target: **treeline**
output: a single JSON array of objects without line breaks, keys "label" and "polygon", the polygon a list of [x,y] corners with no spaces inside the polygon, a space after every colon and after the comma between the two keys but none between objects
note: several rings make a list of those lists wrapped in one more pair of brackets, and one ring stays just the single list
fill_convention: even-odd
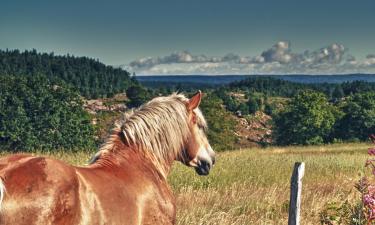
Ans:
[{"label": "treeline", "polygon": [[318,144],[349,141],[367,141],[370,134],[375,133],[375,83],[360,81],[347,82],[336,84],[327,83],[319,84],[305,84],[292,82],[270,77],[253,76],[241,81],[237,81],[220,87],[212,88],[195,86],[184,88],[184,84],[178,85],[159,86],[147,91],[142,87],[132,87],[127,94],[131,102],[136,106],[141,104],[154,96],[168,94],[174,91],[184,91],[192,94],[197,89],[202,89],[206,95],[201,106],[210,127],[208,135],[215,149],[222,150],[227,150],[235,148],[237,138],[235,134],[236,125],[235,116],[250,117],[260,110],[273,117],[272,128],[273,145],[301,145]]},{"label": "treeline", "polygon": [[258,76],[253,76],[243,80],[234,82],[228,85],[225,89],[233,91],[239,90],[251,93],[252,92],[259,92],[271,96],[293,97],[300,91],[309,89],[325,93],[330,99],[339,98],[360,92],[375,91],[375,82],[358,81],[338,83],[298,83],[275,78],[276,77]]},{"label": "treeline", "polygon": [[[223,101],[227,109],[232,112],[238,112],[244,115],[250,114],[260,110],[270,115],[277,111],[280,106],[280,103],[285,103],[285,101],[271,101],[269,100],[278,97],[283,98],[286,100],[295,96],[302,91],[311,90],[324,93],[327,98],[330,102],[338,102],[344,98],[358,93],[371,92],[375,92],[375,82],[358,81],[339,83],[335,84],[331,83],[312,84],[308,83],[297,83],[280,79],[274,77],[260,76],[253,76],[244,80],[231,83],[229,85],[217,88],[215,92]],[[242,93],[247,101],[239,101],[237,98],[230,94],[239,92]]]},{"label": "treeline", "polygon": [[[279,145],[289,145],[300,144],[304,145],[329,143],[347,141],[367,141],[370,135],[375,133],[375,83],[360,81],[346,82],[339,84],[331,84],[327,83],[319,84],[306,84],[296,83],[278,79],[273,77],[251,77],[245,80],[232,83],[225,87],[218,88],[214,93],[222,99],[227,110],[242,116],[250,115],[258,111],[262,111],[273,117],[273,136],[274,144]],[[243,96],[241,99],[237,96],[240,92]]]},{"label": "treeline", "polygon": [[344,99],[342,99],[338,102],[329,102],[327,97],[324,93],[310,90],[301,91],[288,102],[283,110],[274,116],[274,125],[273,134],[275,143],[279,145],[305,145],[329,143],[347,141],[365,141],[369,140],[370,135],[375,133],[375,92],[366,92],[353,94]]},{"label": "treeline", "polygon": [[91,118],[83,109],[82,95],[87,98],[109,97],[117,93],[126,93],[128,99],[126,103],[128,107],[136,107],[156,96],[169,94],[175,91],[191,94],[201,88],[206,95],[202,107],[210,127],[208,135],[214,147],[219,150],[232,149],[236,147],[236,116],[250,116],[259,110],[273,116],[273,143],[279,145],[298,144],[317,144],[343,141],[366,140],[371,133],[375,133],[375,83],[361,81],[347,82],[339,84],[304,84],[287,81],[271,77],[252,76],[244,80],[220,86],[201,86],[190,84],[157,85],[153,88],[146,88],[127,72],[121,69],[108,66],[87,57],[60,56],[32,51],[0,51],[0,149],[10,150],[91,148],[96,145],[95,128],[91,123]]},{"label": "treeline", "polygon": [[110,97],[116,93],[125,92],[131,85],[139,85],[135,78],[132,79],[128,72],[120,68],[115,68],[111,66],[107,66],[99,61],[85,57],[77,57],[69,55],[61,56],[57,56],[52,53],[38,53],[36,50],[20,52],[19,50],[0,50],[0,75],[16,75],[14,76],[25,75],[34,76],[40,74],[45,76],[51,80],[56,79],[60,79],[76,88],[82,96],[89,98]]}]

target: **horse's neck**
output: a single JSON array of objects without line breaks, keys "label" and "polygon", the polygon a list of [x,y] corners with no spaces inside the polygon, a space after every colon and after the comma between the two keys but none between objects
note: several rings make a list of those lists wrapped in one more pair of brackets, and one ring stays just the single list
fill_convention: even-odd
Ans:
[{"label": "horse's neck", "polygon": [[126,145],[121,141],[115,141],[113,147],[109,150],[104,152],[94,164],[95,166],[109,167],[113,169],[125,171],[131,169],[135,169],[143,171],[143,172],[152,174],[160,178],[165,179],[169,173],[174,160],[162,160],[162,162],[153,160],[142,151],[139,150],[135,147],[130,147]]}]

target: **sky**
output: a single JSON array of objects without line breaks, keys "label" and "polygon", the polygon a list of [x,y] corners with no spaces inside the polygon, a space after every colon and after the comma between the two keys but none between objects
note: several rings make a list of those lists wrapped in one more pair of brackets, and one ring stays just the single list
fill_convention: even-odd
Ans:
[{"label": "sky", "polygon": [[86,56],[97,59],[106,64],[122,67],[137,74],[287,74],[333,74],[356,73],[375,73],[375,0],[369,0],[261,0],[257,1],[247,0],[151,0],[123,1],[69,0],[59,1],[35,0],[31,1],[4,0],[0,1],[0,49],[35,49],[41,52],[52,52],[63,55],[68,53],[77,56]]}]

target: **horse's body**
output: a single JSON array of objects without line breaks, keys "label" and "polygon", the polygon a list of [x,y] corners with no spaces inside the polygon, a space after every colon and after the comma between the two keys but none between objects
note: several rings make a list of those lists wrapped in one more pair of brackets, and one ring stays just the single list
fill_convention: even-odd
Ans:
[{"label": "horse's body", "polygon": [[[201,153],[203,145],[191,144],[195,141],[183,136],[184,132],[181,127],[174,127],[182,131],[164,131],[165,127],[150,128],[153,122],[167,123],[168,127],[181,117],[172,115],[166,121],[153,114],[155,121],[147,121],[141,112],[147,115],[146,111],[152,109],[152,104],[128,116],[123,123],[115,128],[107,142],[96,155],[90,165],[86,167],[75,167],[58,160],[45,157],[38,157],[27,155],[12,155],[0,159],[0,173],[1,181],[0,185],[1,199],[0,224],[32,225],[37,224],[62,224],[66,225],[85,224],[89,225],[102,224],[114,225],[153,224],[175,224],[175,201],[172,193],[167,183],[166,177],[174,160],[178,160],[195,167],[198,173],[207,174],[214,161],[213,158],[206,158],[214,152]],[[192,139],[194,130],[204,122],[201,117],[193,121],[196,126],[191,126],[187,134]],[[141,135],[149,136],[149,140],[138,140]],[[159,140],[151,140],[155,137],[160,138],[171,143],[163,143]],[[176,134],[176,139],[182,140],[173,140],[172,132]],[[143,120],[145,123],[143,128],[139,125]],[[185,99],[178,95],[173,95],[178,97],[181,101]],[[144,127],[152,133],[145,133]],[[204,148],[210,148],[207,141]],[[148,151],[153,145],[156,149]],[[161,144],[167,145],[165,149]],[[155,129],[160,130],[157,134]],[[157,137],[163,135],[166,137]]]},{"label": "horse's body", "polygon": [[23,155],[15,155],[1,159],[2,168],[1,174],[6,184],[6,195],[1,210],[0,224],[16,224],[21,225],[44,224],[88,224],[125,224],[173,224],[175,220],[175,208],[173,196],[165,181],[157,174],[152,173],[152,165],[147,166],[141,158],[143,163],[138,164],[134,157],[129,155],[132,160],[130,164],[125,160],[117,165],[94,165],[87,168],[74,167],[57,160],[48,158]]}]

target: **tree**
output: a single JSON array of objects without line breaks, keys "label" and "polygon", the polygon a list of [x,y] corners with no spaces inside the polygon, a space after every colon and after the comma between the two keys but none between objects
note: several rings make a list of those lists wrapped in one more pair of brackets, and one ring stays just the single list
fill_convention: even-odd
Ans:
[{"label": "tree", "polygon": [[275,118],[275,126],[274,135],[277,144],[286,145],[301,144],[299,145],[316,144],[321,144],[329,141],[329,136],[332,131],[335,120],[335,109],[328,102],[326,97],[323,93],[307,90],[299,93],[293,98],[287,106],[284,111],[280,112]]},{"label": "tree", "polygon": [[36,50],[20,52],[19,50],[7,51],[0,50],[0,74],[8,74],[16,76],[34,76],[38,74],[43,74],[51,80],[56,79],[60,79],[73,86],[84,96],[88,98],[97,97],[111,96],[116,93],[124,92],[129,86],[139,84],[135,77],[135,76],[131,78],[129,73],[122,69],[104,65],[97,60],[92,59],[85,57],[76,57],[68,55],[64,56],[55,56],[53,53],[49,54],[38,53]]},{"label": "tree", "polygon": [[248,105],[244,103],[240,103],[240,105],[238,107],[238,111],[240,111],[242,115],[248,115],[249,113],[249,107]]},{"label": "tree", "polygon": [[126,90],[126,94],[129,100],[127,104],[127,106],[131,108],[134,107],[138,107],[144,103],[151,98],[150,93],[143,87],[139,85],[133,85]]},{"label": "tree", "polygon": [[236,112],[234,111],[238,110],[240,103],[233,98],[233,97],[228,94],[227,94],[225,90],[221,88],[220,88],[213,92],[212,94],[222,99],[223,103],[226,107],[226,109],[232,112]]},{"label": "tree", "polygon": [[58,83],[52,82],[43,76],[12,76],[4,75],[0,77],[0,149],[11,150],[27,150],[40,149],[44,150],[59,149],[72,149],[94,147],[94,132],[89,115],[83,110],[81,97],[76,92],[71,90],[62,82]]},{"label": "tree", "polygon": [[273,116],[276,107],[275,105],[268,102],[266,102],[264,111],[266,114],[271,116],[272,114]]},{"label": "tree", "polygon": [[247,103],[248,104],[249,112],[249,113],[253,114],[258,111],[260,110],[259,100],[254,96],[256,95],[252,95],[248,97],[250,98],[249,99]]},{"label": "tree", "polygon": [[345,96],[344,93],[342,86],[339,83],[334,89],[332,93],[332,98],[336,99],[340,99],[344,97]]},{"label": "tree", "polygon": [[211,144],[215,150],[219,151],[226,150],[230,150],[235,148],[236,137],[234,134],[235,125],[236,123],[231,114],[223,108],[223,103],[221,99],[212,93],[207,93],[204,97],[201,102],[200,107],[208,123],[208,137]]},{"label": "tree", "polygon": [[338,121],[336,127],[335,132],[338,138],[345,140],[352,140],[356,139],[363,140],[368,140],[369,136],[375,133],[375,92],[367,92],[363,93],[358,93],[349,97],[346,103],[342,108],[345,115]]}]

